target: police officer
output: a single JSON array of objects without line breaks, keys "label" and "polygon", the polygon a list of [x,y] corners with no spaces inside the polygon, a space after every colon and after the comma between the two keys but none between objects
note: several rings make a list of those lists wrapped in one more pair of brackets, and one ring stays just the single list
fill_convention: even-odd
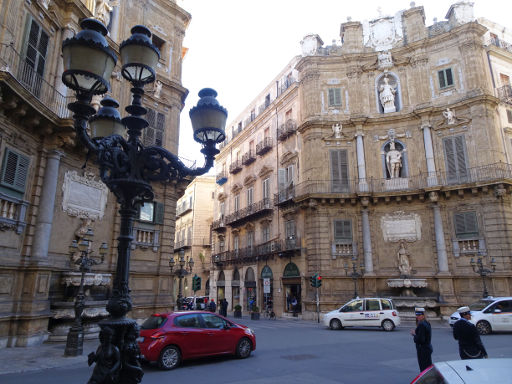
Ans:
[{"label": "police officer", "polygon": [[416,346],[418,363],[419,364],[420,372],[432,365],[432,361],[431,357],[433,350],[431,343],[431,328],[430,323],[426,321],[424,308],[415,308],[416,321],[417,327],[411,330],[411,334],[414,338],[414,342]]},{"label": "police officer", "polygon": [[457,309],[457,311],[462,318],[456,322],[453,327],[453,335],[456,340],[458,340],[459,346],[459,352],[461,359],[472,359],[487,358],[487,352],[481,341],[480,336],[476,327],[471,321],[470,323],[471,317],[470,307],[464,306]]}]

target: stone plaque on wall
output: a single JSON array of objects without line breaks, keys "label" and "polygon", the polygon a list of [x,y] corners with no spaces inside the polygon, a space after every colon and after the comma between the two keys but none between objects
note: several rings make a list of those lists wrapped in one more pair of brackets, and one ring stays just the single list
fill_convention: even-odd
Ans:
[{"label": "stone plaque on wall", "polygon": [[63,186],[63,197],[62,206],[63,210],[71,216],[76,216],[82,218],[89,218],[93,220],[102,219],[105,211],[108,193],[108,189],[104,183],[99,180],[95,180],[94,174],[85,172],[83,176],[78,175],[76,171],[68,171],[65,175]]},{"label": "stone plaque on wall", "polygon": [[384,241],[389,242],[397,242],[401,240],[412,241],[421,240],[421,223],[420,216],[414,213],[408,214],[402,211],[398,211],[392,214],[386,214],[381,219],[381,225]]}]

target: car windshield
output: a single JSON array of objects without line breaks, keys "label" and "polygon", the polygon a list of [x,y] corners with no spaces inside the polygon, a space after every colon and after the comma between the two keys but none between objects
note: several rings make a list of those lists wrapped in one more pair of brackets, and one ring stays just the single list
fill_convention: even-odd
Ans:
[{"label": "car windshield", "polygon": [[161,316],[152,316],[145,320],[141,326],[141,329],[157,329],[161,327],[165,322],[166,318]]},{"label": "car windshield", "polygon": [[491,302],[487,300],[480,300],[476,302],[469,305],[470,310],[475,311],[480,311],[482,310],[490,304]]}]

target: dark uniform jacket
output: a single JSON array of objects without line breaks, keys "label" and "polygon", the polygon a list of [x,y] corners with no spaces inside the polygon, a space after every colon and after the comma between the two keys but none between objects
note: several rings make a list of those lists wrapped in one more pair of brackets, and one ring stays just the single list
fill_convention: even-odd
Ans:
[{"label": "dark uniform jacket", "polygon": [[467,359],[487,357],[487,353],[481,341],[480,336],[475,325],[465,319],[460,319],[453,325],[453,335],[456,340],[458,340],[459,346],[459,352],[461,359]]},{"label": "dark uniform jacket", "polygon": [[416,328],[414,336],[414,341],[416,345],[418,362],[421,372],[432,364],[431,356],[433,351],[431,343],[431,335],[432,337],[431,327],[429,322],[425,320],[419,322]]}]

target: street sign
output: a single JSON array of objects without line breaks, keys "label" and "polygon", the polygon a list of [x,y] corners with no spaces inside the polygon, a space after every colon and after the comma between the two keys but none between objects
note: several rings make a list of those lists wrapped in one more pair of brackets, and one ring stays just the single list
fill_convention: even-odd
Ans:
[{"label": "street sign", "polygon": [[264,278],[263,281],[263,285],[264,291],[262,292],[266,293],[270,293],[270,286],[271,286],[270,282],[270,278]]}]

